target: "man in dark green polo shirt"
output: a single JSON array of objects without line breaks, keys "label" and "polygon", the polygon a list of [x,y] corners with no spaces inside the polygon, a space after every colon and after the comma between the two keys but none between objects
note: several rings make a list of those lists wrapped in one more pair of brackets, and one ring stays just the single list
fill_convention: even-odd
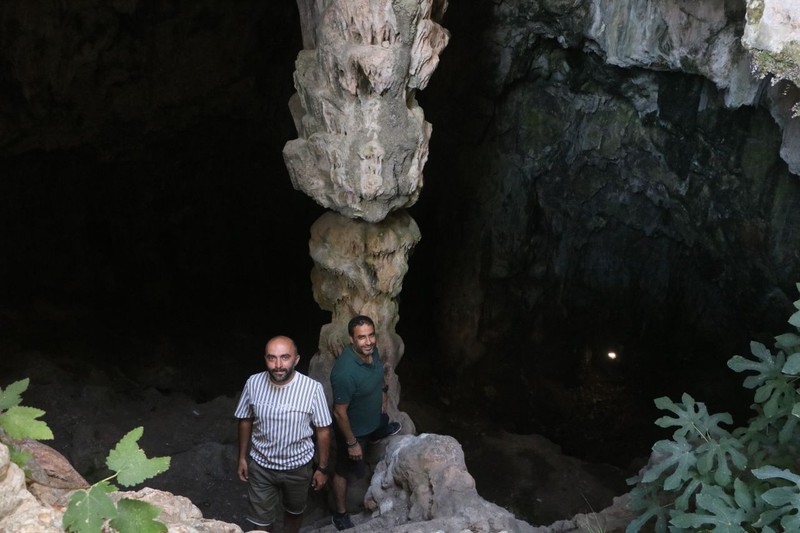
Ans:
[{"label": "man in dark green polo shirt", "polygon": [[346,347],[338,357],[330,376],[334,400],[333,417],[335,421],[337,449],[337,458],[333,481],[336,509],[332,521],[338,530],[353,528],[352,523],[346,509],[347,476],[352,475],[361,478],[366,474],[367,468],[364,458],[364,449],[368,441],[374,441],[399,432],[401,428],[399,423],[390,421],[385,412],[387,388],[384,383],[383,365],[376,345],[375,325],[368,316],[359,315],[349,321],[348,330],[351,346]]}]

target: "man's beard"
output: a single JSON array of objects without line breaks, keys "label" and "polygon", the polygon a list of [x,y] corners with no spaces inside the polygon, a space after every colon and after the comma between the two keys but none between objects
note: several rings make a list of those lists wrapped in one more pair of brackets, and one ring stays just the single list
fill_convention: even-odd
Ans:
[{"label": "man's beard", "polygon": [[290,379],[294,375],[296,365],[293,365],[287,369],[283,369],[284,373],[276,375],[276,370],[268,370],[269,375],[271,380],[276,383],[283,383]]}]

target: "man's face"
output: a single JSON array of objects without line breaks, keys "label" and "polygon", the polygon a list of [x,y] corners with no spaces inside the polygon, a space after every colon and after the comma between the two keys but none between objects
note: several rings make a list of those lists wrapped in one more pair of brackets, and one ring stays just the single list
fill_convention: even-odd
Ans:
[{"label": "man's face", "polygon": [[375,346],[376,339],[374,327],[368,324],[364,324],[354,327],[353,334],[350,338],[354,351],[360,356],[365,358],[371,355]]},{"label": "man's face", "polygon": [[291,380],[294,375],[295,369],[300,357],[297,353],[296,348],[292,342],[282,339],[276,339],[268,342],[265,352],[265,360],[270,379],[274,383],[282,384]]}]

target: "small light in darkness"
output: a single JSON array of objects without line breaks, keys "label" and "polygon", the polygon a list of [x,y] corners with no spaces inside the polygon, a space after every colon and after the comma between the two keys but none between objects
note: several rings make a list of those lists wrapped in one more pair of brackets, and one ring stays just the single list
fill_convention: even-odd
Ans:
[{"label": "small light in darkness", "polygon": [[614,360],[617,358],[617,354],[614,352],[608,352],[608,357],[609,359]]}]

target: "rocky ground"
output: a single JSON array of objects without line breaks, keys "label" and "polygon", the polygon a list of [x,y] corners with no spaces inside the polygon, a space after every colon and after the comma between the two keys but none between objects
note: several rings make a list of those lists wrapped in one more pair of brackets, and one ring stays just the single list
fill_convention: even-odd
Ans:
[{"label": "rocky ground", "polygon": [[[148,481],[145,485],[188,497],[201,509],[203,516],[244,526],[245,487],[235,476],[236,453],[235,392],[202,399],[189,393],[187,383],[205,372],[171,366],[169,354],[163,353],[164,340],[137,339],[140,346],[163,346],[159,349],[144,350],[137,358],[137,365],[125,365],[121,359],[131,356],[119,341],[119,350],[85,356],[85,342],[68,342],[64,335],[59,342],[36,342],[37,335],[21,335],[7,324],[0,348],[1,388],[18,379],[29,377],[32,381],[22,403],[46,410],[44,418],[56,434],[50,444],[64,455],[87,480],[94,481],[105,475],[104,464],[108,452],[122,436],[137,426],[145,427],[140,444],[149,456],[171,456],[170,471]],[[601,510],[626,491],[624,479],[630,473],[608,465],[588,463],[562,454],[559,447],[539,435],[515,435],[496,429],[484,419],[464,417],[464,409],[449,408],[435,401],[436,391],[427,390],[420,380],[406,386],[401,408],[413,418],[419,432],[453,435],[463,446],[467,467],[476,480],[479,495],[512,511],[516,516],[532,524],[544,525],[582,513]],[[306,517],[306,525],[322,528],[327,518],[329,493],[317,495]],[[356,516],[356,522],[368,519],[366,514]],[[161,356],[163,365],[150,365]]]}]

